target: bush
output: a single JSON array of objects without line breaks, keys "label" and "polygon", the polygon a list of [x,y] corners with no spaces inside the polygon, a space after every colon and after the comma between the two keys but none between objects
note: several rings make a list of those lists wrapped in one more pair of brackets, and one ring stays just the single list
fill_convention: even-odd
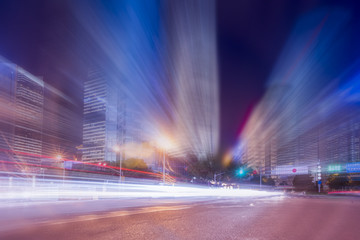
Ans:
[{"label": "bush", "polygon": [[143,159],[131,158],[130,159],[126,159],[123,164],[123,167],[126,168],[140,170],[148,170],[148,166],[147,165]]},{"label": "bush", "polygon": [[341,189],[350,185],[350,177],[345,175],[333,174],[328,177],[327,184],[328,184],[330,189]]}]

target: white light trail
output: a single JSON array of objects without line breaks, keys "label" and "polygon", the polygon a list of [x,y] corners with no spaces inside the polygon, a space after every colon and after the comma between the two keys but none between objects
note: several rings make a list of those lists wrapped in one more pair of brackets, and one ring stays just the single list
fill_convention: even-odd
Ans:
[{"label": "white light trail", "polygon": [[196,186],[166,186],[154,185],[132,184],[98,183],[82,181],[65,181],[65,184],[61,181],[38,180],[37,186],[33,187],[24,186],[23,182],[20,186],[16,186],[17,179],[13,179],[13,187],[5,187],[2,185],[1,190],[0,201],[4,201],[8,202],[20,200],[52,201],[63,200],[105,199],[114,198],[200,198],[235,197],[239,198],[246,197],[277,196],[283,195],[283,192],[276,192],[242,189],[234,189],[212,188]]}]

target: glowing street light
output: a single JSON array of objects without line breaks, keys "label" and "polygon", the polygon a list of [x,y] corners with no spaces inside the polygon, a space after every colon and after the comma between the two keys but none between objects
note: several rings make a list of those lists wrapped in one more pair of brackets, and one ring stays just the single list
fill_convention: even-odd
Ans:
[{"label": "glowing street light", "polygon": [[113,151],[118,152],[120,152],[120,147],[117,145],[116,144],[113,148]]},{"label": "glowing street light", "polygon": [[157,142],[158,146],[163,149],[168,150],[173,147],[173,144],[171,140],[163,136],[161,137],[157,140]]},{"label": "glowing street light", "polygon": [[163,151],[163,184],[165,184],[165,157],[166,151],[172,148],[173,147],[173,143],[170,139],[165,137],[166,136],[161,136],[163,137],[158,138],[157,143],[160,149],[161,148]]}]

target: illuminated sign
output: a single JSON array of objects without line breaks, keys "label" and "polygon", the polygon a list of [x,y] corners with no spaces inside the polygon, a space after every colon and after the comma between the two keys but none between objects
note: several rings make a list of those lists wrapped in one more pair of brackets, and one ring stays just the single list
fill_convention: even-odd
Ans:
[{"label": "illuminated sign", "polygon": [[297,175],[308,174],[309,172],[309,170],[307,166],[294,166],[288,165],[290,166],[277,166],[275,169],[275,174],[278,175]]},{"label": "illuminated sign", "polygon": [[335,165],[329,165],[328,167],[328,171],[331,172],[340,172],[341,170],[341,165],[337,164]]},{"label": "illuminated sign", "polygon": [[346,166],[346,172],[349,173],[356,173],[360,172],[360,162],[355,162],[357,163],[347,163]]}]

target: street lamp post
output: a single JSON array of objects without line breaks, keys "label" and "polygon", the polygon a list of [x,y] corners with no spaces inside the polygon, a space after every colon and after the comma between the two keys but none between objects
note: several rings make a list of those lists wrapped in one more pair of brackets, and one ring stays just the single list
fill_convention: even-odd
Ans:
[{"label": "street lamp post", "polygon": [[119,159],[119,183],[122,183],[122,159],[120,155],[120,147],[116,145],[116,146],[113,147],[114,152],[115,150],[116,155],[116,159]]},{"label": "street lamp post", "polygon": [[165,148],[163,151],[163,184],[165,184]]},{"label": "street lamp post", "polygon": [[116,153],[119,155],[119,169],[120,183],[122,183],[122,155],[121,157],[120,153]]},{"label": "street lamp post", "polygon": [[260,181],[260,190],[262,187],[262,169],[260,165],[259,169]]},{"label": "street lamp post", "polygon": [[322,179],[321,174],[321,168],[320,159],[317,166],[317,177],[318,189],[318,193],[322,192],[321,191],[321,182],[322,184],[321,179]]},{"label": "street lamp post", "polygon": [[164,136],[162,136],[157,140],[157,144],[160,150],[161,149],[163,152],[163,165],[162,170],[163,180],[163,184],[165,184],[165,166],[166,150],[167,150],[173,147],[173,143],[172,143],[171,139],[168,138]]},{"label": "street lamp post", "polygon": [[[65,161],[63,161],[63,175],[62,173],[63,177],[63,184],[64,186],[65,174]],[[57,160],[61,161],[62,160],[62,156],[61,155],[57,155],[56,158]]]}]

